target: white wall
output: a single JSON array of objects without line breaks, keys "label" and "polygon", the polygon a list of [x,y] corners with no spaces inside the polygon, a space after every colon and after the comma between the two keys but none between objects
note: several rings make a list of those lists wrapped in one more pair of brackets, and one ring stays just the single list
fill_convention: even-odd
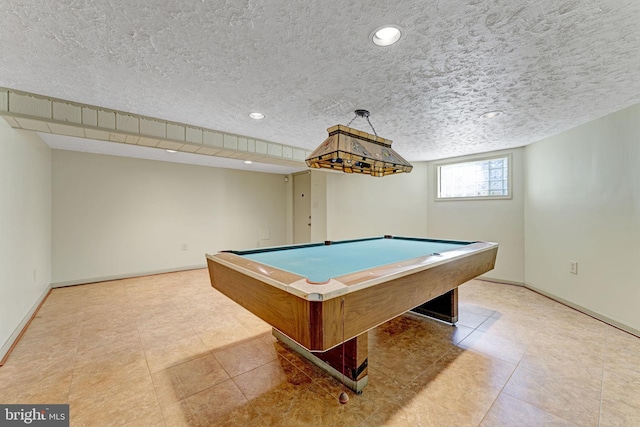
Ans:
[{"label": "white wall", "polygon": [[77,283],[206,265],[205,254],[225,249],[242,249],[287,243],[287,184],[283,175],[267,174],[58,150],[53,150],[52,161],[52,281],[54,285]]},{"label": "white wall", "polygon": [[51,150],[34,133],[11,129],[4,120],[0,119],[0,214],[0,360],[4,356],[15,339],[49,289],[50,277],[50,244],[51,224],[50,220],[51,200]]},{"label": "white wall", "polygon": [[[627,326],[640,330],[640,214],[640,105],[636,105],[526,147],[525,252],[526,271],[525,280],[528,285]],[[572,260],[578,262],[578,275],[569,274],[569,264]]]},{"label": "white wall", "polygon": [[[326,176],[326,238],[332,240],[377,236],[388,234],[404,236],[427,237],[427,196],[425,185],[427,168],[425,163],[415,163],[412,172],[378,178],[367,175],[323,172]],[[317,187],[313,187],[314,193]]]},{"label": "white wall", "polygon": [[512,154],[512,199],[498,200],[468,200],[436,201],[436,162],[428,162],[428,231],[429,237],[435,238],[469,240],[480,240],[498,242],[499,246],[495,269],[487,273],[483,277],[509,282],[523,284],[525,279],[524,258],[524,218],[523,149],[517,149],[472,156],[468,156],[446,160],[469,160],[490,155]]}]

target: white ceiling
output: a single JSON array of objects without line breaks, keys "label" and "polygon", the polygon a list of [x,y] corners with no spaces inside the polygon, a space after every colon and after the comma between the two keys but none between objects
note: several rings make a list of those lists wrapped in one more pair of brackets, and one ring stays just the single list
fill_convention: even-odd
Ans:
[{"label": "white ceiling", "polygon": [[[430,160],[525,145],[640,102],[640,0],[516,0],[500,2],[496,0],[400,0],[393,2],[378,0],[307,0],[107,0],[103,1],[61,0],[46,2],[34,0],[0,1],[0,52],[0,86],[22,91],[223,131],[313,150],[326,138],[327,127],[350,122],[357,107],[371,110],[371,122],[380,136],[394,141],[393,148],[409,161]],[[401,26],[404,36],[392,47],[377,47],[369,40],[373,30],[387,23]],[[481,120],[480,113],[503,109],[502,117]],[[266,114],[264,121],[254,121],[247,117],[252,110]],[[358,118],[352,126],[371,133],[367,123]]]}]

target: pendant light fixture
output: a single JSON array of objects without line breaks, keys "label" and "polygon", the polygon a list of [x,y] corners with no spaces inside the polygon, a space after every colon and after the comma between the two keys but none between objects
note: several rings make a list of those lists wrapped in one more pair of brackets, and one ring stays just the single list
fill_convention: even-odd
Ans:
[{"label": "pendant light fixture", "polygon": [[[369,110],[355,110],[355,116],[347,126],[337,125],[328,129],[328,138],[317,148],[311,154],[306,160],[307,167],[316,168],[327,168],[342,171],[346,173],[355,173],[368,174],[372,176],[381,177],[392,174],[411,171],[413,166],[391,148],[392,141],[378,136],[369,119]],[[365,118],[373,131],[373,135],[350,127],[351,123],[358,117]]]}]

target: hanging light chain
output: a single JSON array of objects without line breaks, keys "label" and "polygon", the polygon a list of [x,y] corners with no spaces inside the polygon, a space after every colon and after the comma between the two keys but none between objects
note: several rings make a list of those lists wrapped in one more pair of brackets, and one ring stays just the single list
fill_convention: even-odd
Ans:
[{"label": "hanging light chain", "polygon": [[357,113],[352,120],[347,124],[347,127],[351,127],[351,125],[355,120],[358,116]]},{"label": "hanging light chain", "polygon": [[369,124],[369,125],[373,131],[373,132],[376,137],[378,136],[370,121],[368,116],[366,116],[366,119]]},{"label": "hanging light chain", "polygon": [[370,114],[371,113],[367,110],[357,109],[359,110],[355,110],[355,115],[353,119],[348,123],[347,127],[350,127],[353,122],[359,117],[364,117],[368,123],[372,130],[375,136],[378,136],[374,128],[371,123],[369,118]]}]

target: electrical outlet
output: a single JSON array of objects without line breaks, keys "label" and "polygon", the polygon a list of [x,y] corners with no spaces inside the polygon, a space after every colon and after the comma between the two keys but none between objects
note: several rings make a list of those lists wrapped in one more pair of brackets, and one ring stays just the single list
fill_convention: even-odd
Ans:
[{"label": "electrical outlet", "polygon": [[182,251],[186,251],[188,250],[188,246],[187,243],[182,243]]},{"label": "electrical outlet", "polygon": [[570,261],[570,273],[574,274],[578,274],[578,263],[575,261]]}]

